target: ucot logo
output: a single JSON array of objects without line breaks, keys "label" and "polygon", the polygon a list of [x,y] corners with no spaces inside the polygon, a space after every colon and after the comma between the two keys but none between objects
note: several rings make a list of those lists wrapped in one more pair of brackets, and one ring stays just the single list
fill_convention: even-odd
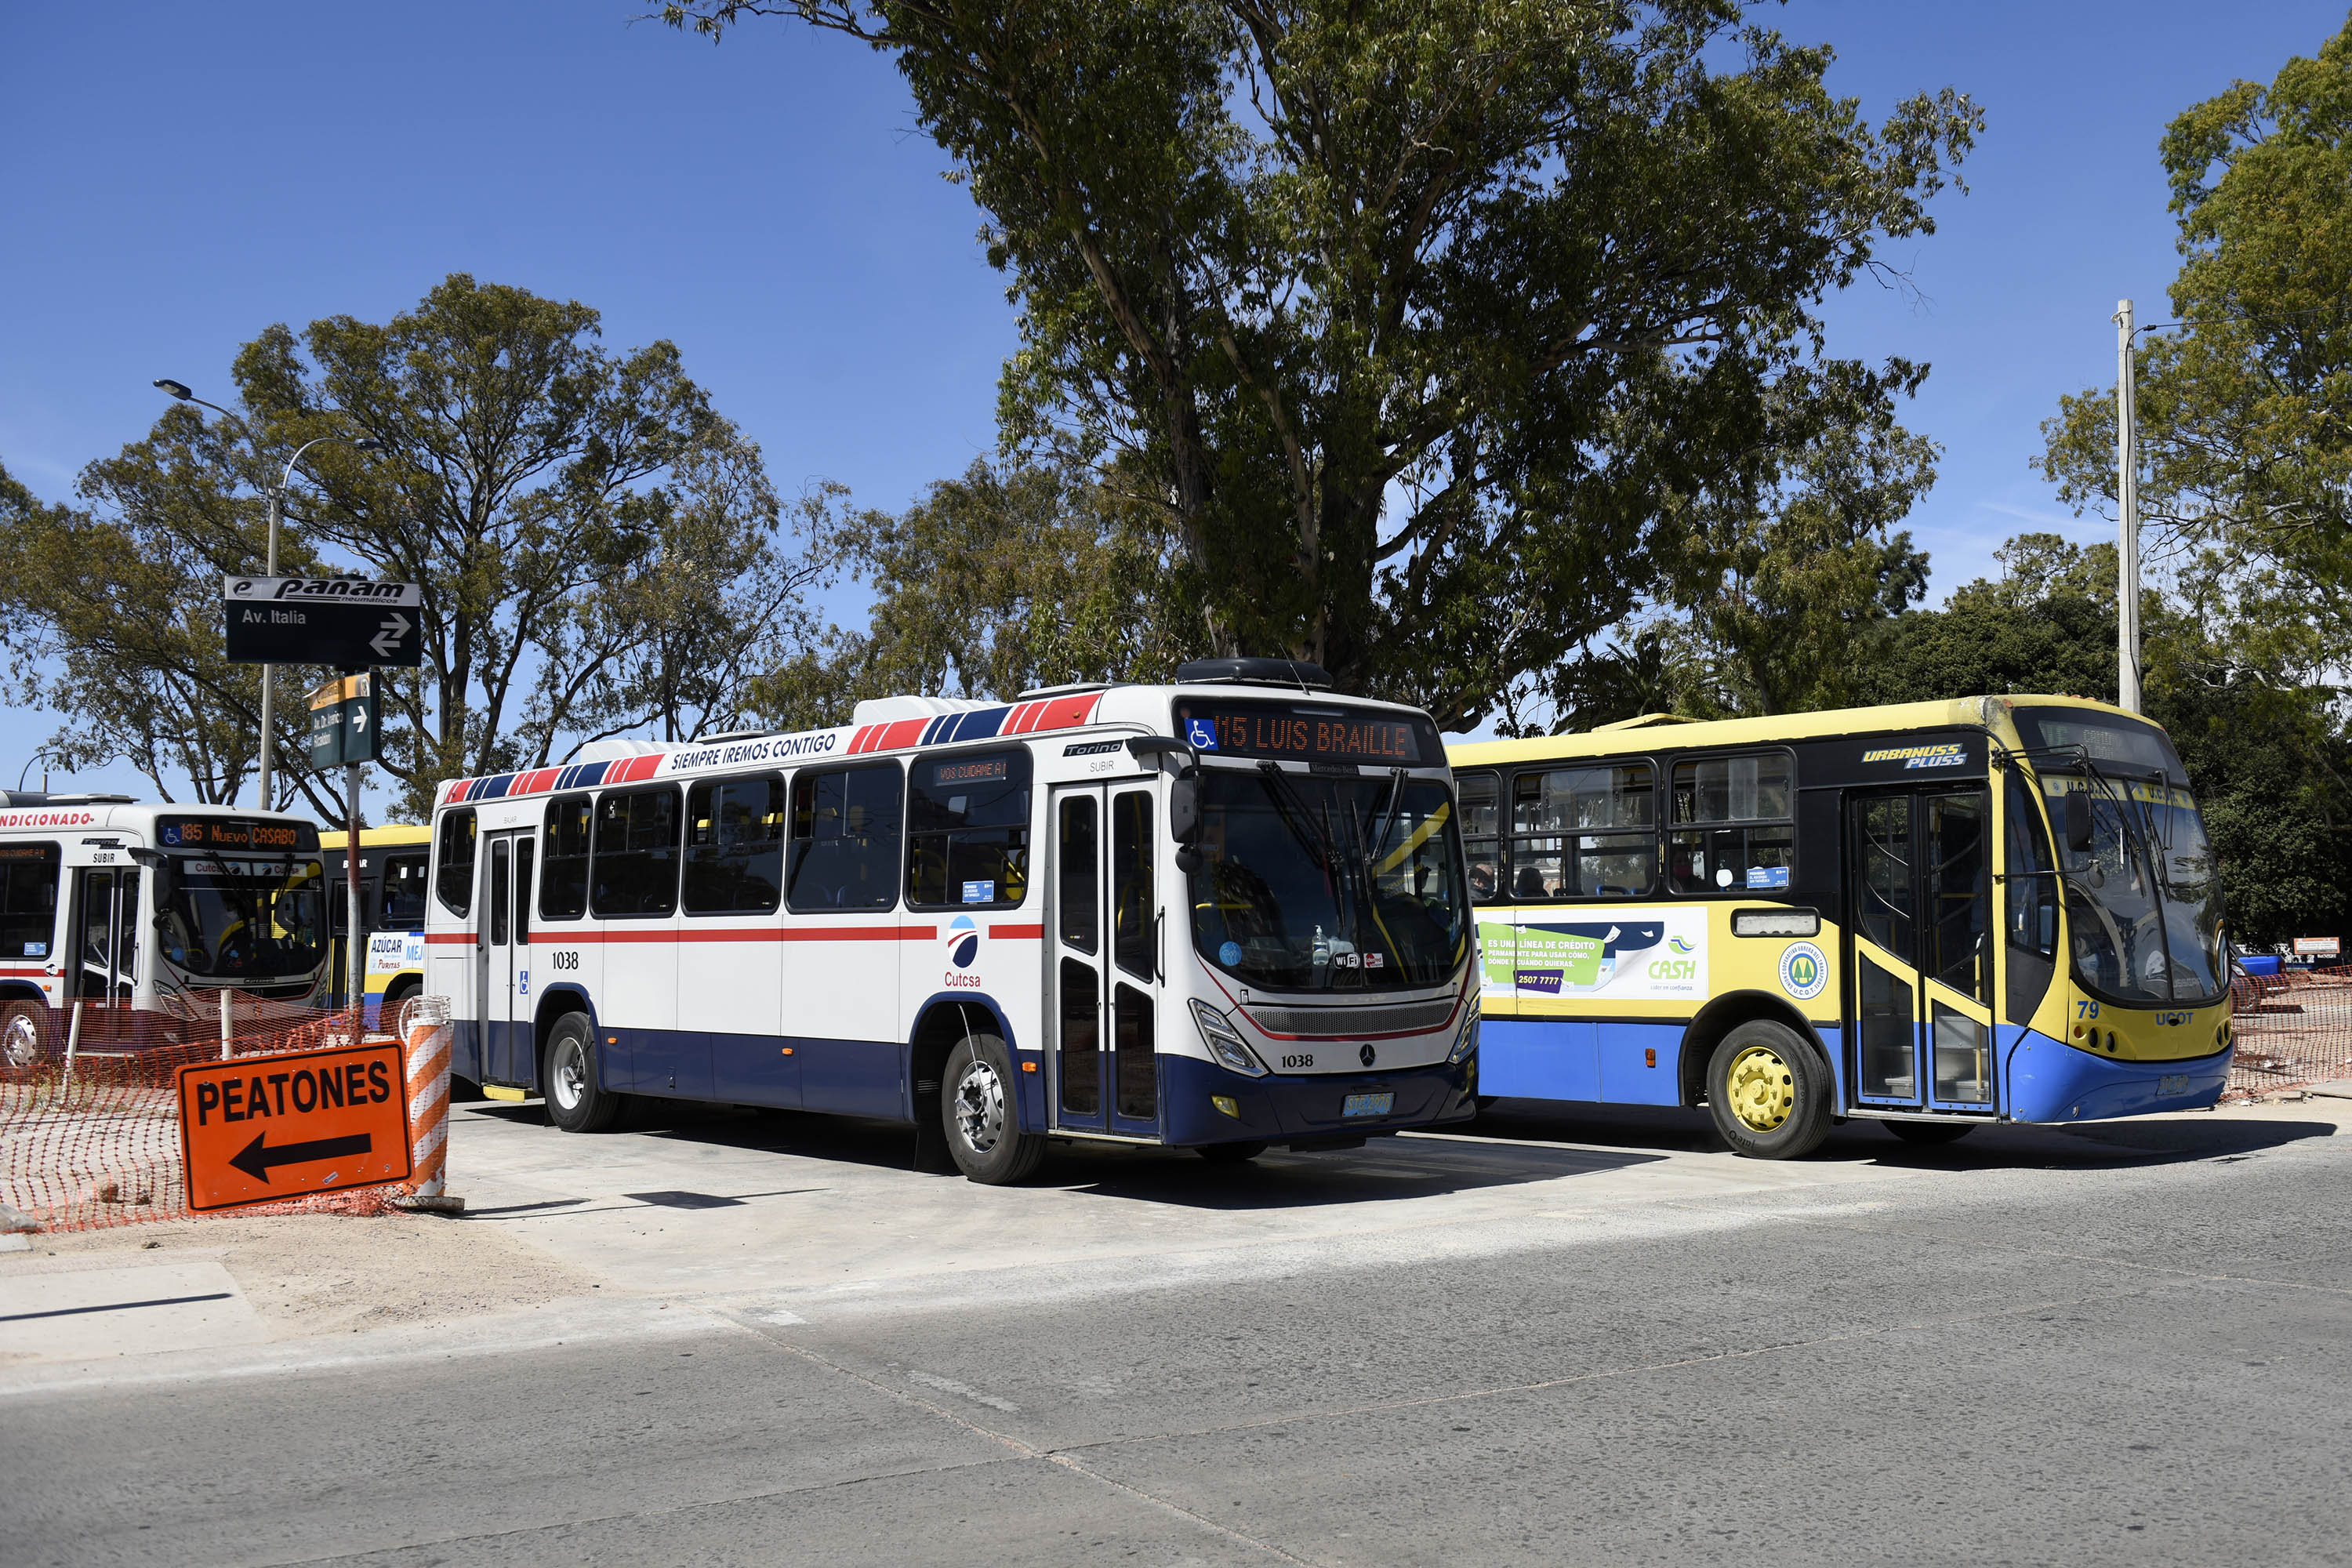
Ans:
[{"label": "ucot logo", "polygon": [[978,975],[973,973],[980,960],[983,936],[978,924],[971,916],[958,915],[948,926],[945,935],[946,985],[959,988],[978,988],[981,983]]}]

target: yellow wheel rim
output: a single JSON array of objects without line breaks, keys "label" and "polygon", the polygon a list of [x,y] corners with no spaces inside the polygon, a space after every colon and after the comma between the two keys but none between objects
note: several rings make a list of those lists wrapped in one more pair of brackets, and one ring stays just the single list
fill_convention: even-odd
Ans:
[{"label": "yellow wheel rim", "polygon": [[1731,1062],[1727,1078],[1727,1101],[1732,1111],[1746,1127],[1759,1132],[1768,1132],[1781,1127],[1794,1109],[1794,1075],[1781,1055],[1768,1047],[1754,1045],[1740,1051]]}]

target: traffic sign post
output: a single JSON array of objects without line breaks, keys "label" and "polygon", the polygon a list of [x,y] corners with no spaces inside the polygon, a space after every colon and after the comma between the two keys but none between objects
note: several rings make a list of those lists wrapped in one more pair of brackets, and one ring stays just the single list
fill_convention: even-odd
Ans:
[{"label": "traffic sign post", "polygon": [[340,677],[310,692],[310,754],[312,766],[322,771],[334,766],[372,762],[378,758],[379,710],[371,674],[364,672]]},{"label": "traffic sign post", "polygon": [[355,669],[370,667],[418,668],[423,663],[420,630],[422,595],[418,584],[348,578],[322,579],[257,576],[224,578],[223,595],[227,658],[233,662],[272,664],[305,663]]},{"label": "traffic sign post", "polygon": [[404,1181],[413,1168],[403,1049],[394,1042],[193,1064],[178,1070],[178,1099],[188,1205],[194,1212],[208,1212],[332,1191]]}]

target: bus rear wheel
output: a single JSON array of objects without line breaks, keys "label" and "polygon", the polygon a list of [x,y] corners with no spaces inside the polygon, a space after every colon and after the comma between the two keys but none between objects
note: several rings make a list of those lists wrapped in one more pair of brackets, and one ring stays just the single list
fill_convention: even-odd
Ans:
[{"label": "bus rear wheel", "polygon": [[969,1180],[984,1184],[1005,1184],[1022,1180],[1034,1171],[1045,1154],[1045,1139],[1020,1129],[1014,1096],[1015,1080],[1004,1044],[992,1034],[968,1035],[951,1052],[942,1077],[941,1114],[949,1153]]},{"label": "bus rear wheel", "polygon": [[586,1015],[575,1012],[561,1016],[551,1031],[544,1065],[544,1101],[551,1122],[562,1130],[572,1132],[597,1131],[612,1122],[621,1107],[622,1096],[604,1089],[599,1082],[593,1030]]},{"label": "bus rear wheel", "polygon": [[1973,1123],[1951,1121],[1918,1121],[1890,1120],[1883,1123],[1886,1130],[1904,1142],[1921,1146],[1943,1145],[1958,1141],[1975,1129]]},{"label": "bus rear wheel", "polygon": [[1768,1020],[1754,1020],[1734,1027],[1717,1046],[1708,1068],[1708,1106],[1717,1130],[1737,1153],[1752,1158],[1791,1159],[1811,1152],[1825,1140],[1831,1127],[1829,1071],[1811,1045],[1788,1026]]}]

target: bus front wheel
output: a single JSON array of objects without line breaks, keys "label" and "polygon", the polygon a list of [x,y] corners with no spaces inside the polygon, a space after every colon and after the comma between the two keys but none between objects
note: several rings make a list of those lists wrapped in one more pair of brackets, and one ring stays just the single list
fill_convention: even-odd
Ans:
[{"label": "bus front wheel", "polygon": [[1708,1106],[1717,1128],[1737,1153],[1752,1158],[1791,1159],[1809,1153],[1822,1142],[1832,1127],[1829,1074],[1820,1057],[1798,1033],[1771,1020],[1753,1020],[1733,1028],[1717,1046],[1708,1068]]},{"label": "bus front wheel", "polygon": [[950,1155],[970,1181],[985,1184],[1004,1184],[1019,1181],[1034,1171],[1045,1154],[1045,1138],[1021,1131],[1014,1099],[1016,1083],[1003,1042],[990,1034],[968,1035],[950,1053],[943,1077],[940,1101],[943,1129]]},{"label": "bus front wheel", "polygon": [[0,1066],[16,1072],[27,1072],[39,1066],[43,1054],[42,1042],[46,1021],[46,1007],[27,1001],[15,1001],[0,1009]]},{"label": "bus front wheel", "polygon": [[610,1124],[621,1108],[622,1097],[601,1087],[597,1071],[593,1031],[587,1015],[574,1012],[560,1016],[550,1034],[544,1067],[544,1101],[551,1122],[563,1131],[579,1133],[598,1131]]}]

